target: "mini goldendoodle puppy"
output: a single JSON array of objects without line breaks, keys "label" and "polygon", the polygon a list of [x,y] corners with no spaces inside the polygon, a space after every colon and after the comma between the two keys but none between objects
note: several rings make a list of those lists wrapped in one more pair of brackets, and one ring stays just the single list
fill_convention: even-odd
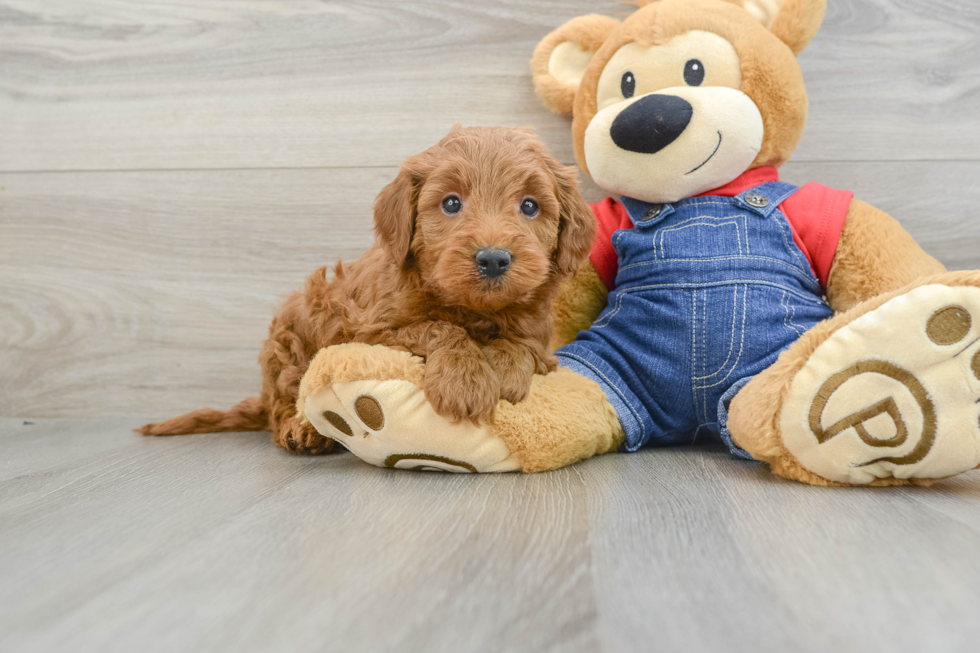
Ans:
[{"label": "mini goldendoodle puppy", "polygon": [[272,429],[276,444],[293,453],[325,453],[333,444],[295,414],[300,380],[316,352],[330,345],[352,342],[393,346],[426,358],[424,391],[435,410],[452,418],[479,420],[491,417],[500,398],[516,403],[527,397],[532,375],[553,370],[557,364],[548,346],[552,331],[551,304],[562,280],[576,272],[590,253],[596,232],[595,216],[579,193],[576,169],[559,164],[529,129],[462,127],[457,125],[436,146],[406,160],[395,180],[382,190],[374,205],[376,244],[352,265],[337,264],[333,281],[328,281],[323,267],[308,278],[304,291],[290,294],[274,319],[260,355],[263,380],[262,397],[246,399],[228,411],[199,410],[139,429],[140,434],[153,435]]}]

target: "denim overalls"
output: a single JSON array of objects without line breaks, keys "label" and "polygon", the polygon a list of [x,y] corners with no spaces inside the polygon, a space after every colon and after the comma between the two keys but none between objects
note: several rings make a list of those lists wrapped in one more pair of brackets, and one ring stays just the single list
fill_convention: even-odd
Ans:
[{"label": "denim overalls", "polygon": [[608,305],[589,330],[580,333],[576,341],[556,351],[562,365],[598,382],[616,410],[626,434],[624,449],[633,452],[645,444],[664,445],[692,442],[702,426],[720,435],[737,456],[750,457],[732,443],[726,428],[728,403],[746,382],[773,363],[781,352],[817,323],[832,315],[809,263],[794,240],[790,225],[778,206],[799,189],[784,182],[768,182],[733,197],[713,196],[690,198],[671,205],[653,205],[626,198],[621,199],[635,228],[615,232],[612,241],[620,262],[614,290],[609,294]]}]

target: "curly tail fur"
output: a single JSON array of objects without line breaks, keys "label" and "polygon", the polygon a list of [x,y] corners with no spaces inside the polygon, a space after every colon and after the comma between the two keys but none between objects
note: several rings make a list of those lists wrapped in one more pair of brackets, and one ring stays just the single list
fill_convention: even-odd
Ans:
[{"label": "curly tail fur", "polygon": [[268,413],[259,397],[251,397],[240,402],[227,411],[220,411],[208,408],[198,410],[158,423],[150,423],[134,431],[144,435],[171,435],[239,431],[260,431],[269,429]]}]

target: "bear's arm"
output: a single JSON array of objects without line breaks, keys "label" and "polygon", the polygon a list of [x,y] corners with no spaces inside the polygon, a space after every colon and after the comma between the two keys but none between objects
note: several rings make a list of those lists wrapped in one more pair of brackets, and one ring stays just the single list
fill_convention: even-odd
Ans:
[{"label": "bear's arm", "polygon": [[551,341],[551,349],[556,349],[573,341],[579,331],[588,329],[605,307],[608,293],[606,286],[591,261],[588,261],[571,277],[564,281],[558,295],[553,302],[551,314],[554,320],[554,329]]},{"label": "bear's arm", "polygon": [[883,293],[900,288],[921,277],[945,272],[945,267],[921,248],[907,231],[891,216],[860,200],[853,200],[850,205],[833,261],[827,284],[827,298],[832,309],[838,312],[845,311],[863,301]]},{"label": "bear's arm", "polygon": [[597,229],[596,238],[589,258],[576,274],[564,281],[552,306],[554,329],[551,341],[552,350],[571,343],[580,331],[587,330],[606,306],[608,293],[613,288],[618,267],[618,256],[612,244],[612,237],[617,230],[631,228],[632,224],[624,206],[613,198],[608,197],[598,203],[590,204],[596,219]]}]

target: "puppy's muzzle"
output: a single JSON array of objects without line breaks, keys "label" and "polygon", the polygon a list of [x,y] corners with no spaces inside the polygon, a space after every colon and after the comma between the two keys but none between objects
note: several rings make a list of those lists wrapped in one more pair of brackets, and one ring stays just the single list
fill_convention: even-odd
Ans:
[{"label": "puppy's muzzle", "polygon": [[505,249],[489,248],[484,248],[476,252],[474,258],[479,274],[486,279],[495,279],[500,277],[506,273],[511,266],[512,262],[512,256],[510,251]]},{"label": "puppy's muzzle", "polygon": [[665,148],[677,139],[685,130],[690,123],[693,115],[693,106],[684,99],[673,95],[651,94],[641,98],[622,111],[614,120],[610,128],[610,136],[614,143],[623,150],[645,154],[653,154]]}]

